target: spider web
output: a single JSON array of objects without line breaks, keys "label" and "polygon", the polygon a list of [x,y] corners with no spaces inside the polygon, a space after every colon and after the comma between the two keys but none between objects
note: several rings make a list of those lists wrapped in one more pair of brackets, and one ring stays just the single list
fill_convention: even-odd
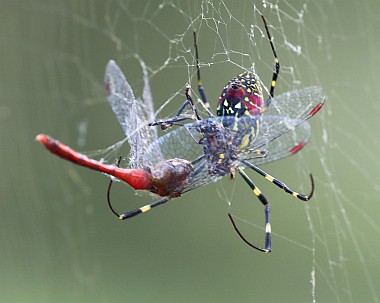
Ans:
[{"label": "spider web", "polygon": [[[30,296],[57,301],[56,292],[61,286],[60,279],[52,279],[45,288],[35,282],[49,280],[54,270],[73,283],[64,296],[85,301],[111,301],[125,297],[170,302],[186,297],[188,301],[240,301],[265,300],[269,302],[380,302],[377,282],[380,270],[378,255],[380,227],[378,223],[379,165],[378,154],[380,147],[377,137],[379,105],[376,101],[378,87],[373,80],[377,77],[378,46],[373,29],[378,25],[374,8],[363,4],[342,5],[328,1],[105,1],[101,4],[91,0],[51,4],[35,1],[7,7],[20,12],[28,30],[20,49],[29,59],[34,104],[39,110],[31,109],[28,121],[37,129],[48,132],[76,149],[94,151],[87,154],[111,163],[121,154],[128,154],[128,147],[123,142],[123,133],[106,101],[103,77],[107,61],[113,58],[122,69],[136,96],[152,95],[157,119],[171,117],[185,99],[185,86],[190,83],[194,98],[199,98],[196,88],[196,69],[193,45],[193,31],[197,32],[203,85],[214,113],[217,100],[225,84],[242,71],[255,70],[268,91],[275,61],[259,14],[265,15],[281,64],[281,69],[274,95],[313,85],[321,86],[328,97],[323,109],[311,119],[312,139],[298,155],[260,167],[298,192],[308,194],[310,172],[315,177],[316,189],[313,199],[307,204],[292,198],[253,172],[246,171],[272,204],[273,252],[267,257],[252,251],[241,242],[228,224],[226,213],[231,211],[244,234],[255,243],[264,243],[264,210],[242,179],[226,180],[192,191],[163,207],[123,225],[116,224],[104,205],[104,178],[100,180],[81,169],[58,161],[40,162],[39,166],[16,145],[18,165],[30,167],[23,190],[13,187],[26,214],[23,220],[33,227],[34,235],[23,243],[29,252],[42,251],[41,255],[31,257],[33,262],[20,261],[8,271],[31,269],[23,282],[25,289],[38,289]],[[119,186],[114,195],[118,208],[128,209],[149,203],[151,199],[136,196]],[[12,276],[1,285],[8,285],[3,298],[28,298],[16,293],[17,275]],[[14,240],[6,251],[9,261],[15,256],[21,244]],[[0,121],[6,121],[7,109],[14,105],[0,106]],[[50,178],[35,186],[35,171]],[[8,209],[3,230],[10,231],[11,213]],[[25,238],[26,228],[20,228],[12,238]],[[33,43],[43,30],[47,31],[46,37]],[[9,176],[15,180],[20,177],[9,168]],[[47,18],[44,25],[35,21],[40,17]],[[20,129],[31,128],[24,122],[19,122]],[[30,195],[35,204],[24,205]],[[6,232],[0,235],[8,241]]]}]

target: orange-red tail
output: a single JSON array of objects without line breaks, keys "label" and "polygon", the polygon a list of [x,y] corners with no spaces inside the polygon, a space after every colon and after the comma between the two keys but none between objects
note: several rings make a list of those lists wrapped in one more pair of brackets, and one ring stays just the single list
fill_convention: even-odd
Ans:
[{"label": "orange-red tail", "polygon": [[105,164],[90,158],[78,152],[49,136],[44,134],[38,134],[35,139],[42,144],[52,153],[64,159],[85,167],[111,175],[127,183],[137,190],[144,190],[153,191],[154,187],[152,183],[152,175],[144,170],[120,168],[114,165]]}]

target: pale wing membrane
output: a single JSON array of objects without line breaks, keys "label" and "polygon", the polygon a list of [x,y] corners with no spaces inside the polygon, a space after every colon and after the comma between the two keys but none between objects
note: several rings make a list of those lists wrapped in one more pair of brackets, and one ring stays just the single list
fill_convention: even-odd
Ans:
[{"label": "pale wing membrane", "polygon": [[[309,140],[311,135],[311,125],[306,121],[302,121],[304,122],[300,124],[293,130],[287,132],[281,135],[278,139],[270,140],[266,143],[265,140],[258,140],[260,143],[260,147],[254,144],[255,148],[268,151],[268,155],[263,158],[258,157],[248,161],[256,165],[262,165],[286,157],[295,153],[294,148],[301,145],[302,146],[306,144]],[[264,123],[263,128],[267,125]],[[297,123],[298,119],[293,123]]]},{"label": "pale wing membrane", "polygon": [[[251,163],[259,165],[279,159],[291,154],[290,150],[298,144],[302,143],[306,144],[310,136],[307,132],[311,133],[310,126],[305,121],[312,116],[312,111],[320,104],[324,104],[325,98],[321,87],[313,86],[291,91],[280,95],[274,98],[268,108],[263,114],[263,118],[258,137],[254,143],[255,149],[267,149],[270,153],[266,159],[257,159]],[[284,150],[280,151],[281,145],[283,145]],[[289,138],[296,138],[293,142]],[[279,154],[283,155],[280,158]],[[305,139],[301,140],[303,136]]]},{"label": "pale wing membrane", "polygon": [[159,138],[157,141],[153,142],[146,152],[145,157],[143,162],[147,165],[153,166],[158,163],[156,156],[158,150],[164,159],[171,159],[176,158],[185,159],[193,162],[194,172],[191,177],[190,183],[183,192],[185,192],[208,183],[221,177],[222,176],[211,176],[209,175],[205,158],[201,158],[204,154],[203,149],[203,145],[199,143],[201,139],[201,135],[197,129],[198,123],[190,123],[176,129]]},{"label": "pale wing membrane", "polygon": [[152,143],[146,151],[143,160],[144,164],[152,166],[157,164],[160,160],[157,156],[157,151],[161,154],[163,159],[168,160],[166,159],[179,158],[184,159],[192,161],[203,154],[202,145],[198,143],[201,138],[200,133],[196,129],[197,123],[190,123],[192,124],[187,124],[172,131],[159,138],[159,139]]},{"label": "pale wing membrane", "polygon": [[[240,159],[246,159],[256,165],[261,165],[291,155],[293,148],[301,143],[306,144],[309,139],[311,131],[309,123],[299,119],[292,119],[287,117],[273,116],[265,116],[262,121],[259,134],[257,140],[241,151]],[[176,129],[159,138],[157,141],[153,142],[145,153],[144,164],[154,166],[159,162],[156,156],[157,150],[164,159],[180,158],[188,160],[194,163],[194,172],[191,178],[191,182],[185,191],[188,191],[222,177],[217,175],[211,176],[208,174],[207,165],[204,158],[198,161],[193,161],[203,156],[203,145],[199,143],[202,135],[197,130],[198,123],[190,123]],[[248,153],[248,149],[253,150],[266,150],[270,153],[264,158],[253,158],[254,154]],[[250,123],[254,126],[257,121],[256,117],[245,117],[245,127]],[[216,119],[220,122],[223,121],[221,117],[211,118]]]},{"label": "pale wing membrane", "polygon": [[[257,141],[256,141],[245,149],[244,148],[239,156],[240,160],[247,160],[255,165],[260,165],[281,159],[296,153],[309,141],[311,134],[311,126],[307,121],[296,119],[291,119],[283,117],[271,116],[263,119]],[[196,165],[198,169],[195,174],[192,175],[191,184],[185,191],[188,191],[221,178],[221,176],[209,176],[207,168],[207,164],[204,160]],[[264,150],[268,152],[267,157],[255,157],[253,153],[248,153],[247,149],[254,150]],[[263,133],[267,134],[264,138],[259,135]],[[251,119],[252,123],[256,123],[256,119]],[[240,164],[241,169],[246,165]],[[273,128],[274,124],[279,126]]]},{"label": "pale wing membrane", "polygon": [[274,116],[272,115],[284,116],[295,119],[299,119],[304,120],[310,117],[310,112],[319,104],[324,102],[325,98],[321,87],[314,86],[297,89],[292,91],[284,93],[278,96],[273,98],[271,103],[268,108],[263,114],[264,115]]},{"label": "pale wing membrane", "polygon": [[[148,122],[149,121],[154,121],[155,119],[155,115],[153,98],[151,92],[149,80],[148,73],[145,63],[142,61],[140,61],[140,66],[141,64],[143,74],[144,86],[142,96],[144,107],[144,111]],[[155,127],[150,127],[150,129],[157,130],[157,128]]]},{"label": "pale wing membrane", "polygon": [[280,138],[285,134],[289,132],[294,132],[299,125],[306,122],[303,120],[280,116],[269,116],[264,116],[260,127],[259,134],[254,143],[253,148],[256,149],[263,150],[267,149],[268,144],[274,140],[278,140],[282,141],[284,139]]},{"label": "pale wing membrane", "polygon": [[[130,146],[130,167],[140,167],[143,154],[148,147],[156,138],[156,132],[149,127],[146,118],[146,113],[144,110],[144,105],[136,100],[134,94],[123,73],[114,61],[110,60],[106,68],[105,79],[105,83],[107,91],[107,98],[127,139]],[[159,157],[159,153],[157,151],[157,157]]]},{"label": "pale wing membrane", "polygon": [[[140,60],[140,64],[142,69],[143,75],[144,84],[142,96],[142,102],[138,102],[141,106],[141,111],[144,112],[145,116],[145,121],[150,122],[155,121],[156,117],[155,118],[154,104],[153,97],[152,97],[150,85],[147,68],[145,64],[142,60]],[[158,136],[157,127],[144,126],[148,129],[145,130],[150,133],[150,142],[152,142],[158,138]]]},{"label": "pale wing membrane", "polygon": [[[176,158],[190,160],[194,165],[194,172],[191,177],[190,183],[184,192],[221,178],[217,175],[209,175],[204,155],[203,146],[200,142],[199,123],[190,123],[171,131],[157,139],[157,129],[147,124],[154,119],[153,100],[151,95],[146,70],[143,65],[144,83],[143,101],[137,101],[130,86],[126,80],[124,75],[114,61],[110,61],[107,66],[105,78],[109,102],[124,132],[131,147],[130,158],[130,167],[154,166],[164,160]],[[267,110],[262,116],[262,120],[258,134],[254,141],[242,150],[239,157],[242,160],[246,159],[256,165],[261,165],[293,154],[308,141],[311,133],[309,124],[303,120],[310,118],[312,110],[325,100],[320,87],[308,87],[283,94],[273,99]],[[249,125],[256,126],[258,121],[257,117],[245,117],[244,124],[249,134]],[[260,158],[247,151],[264,150],[268,151],[268,156]],[[221,122],[221,117],[212,118]],[[234,130],[233,135],[240,134]]]}]

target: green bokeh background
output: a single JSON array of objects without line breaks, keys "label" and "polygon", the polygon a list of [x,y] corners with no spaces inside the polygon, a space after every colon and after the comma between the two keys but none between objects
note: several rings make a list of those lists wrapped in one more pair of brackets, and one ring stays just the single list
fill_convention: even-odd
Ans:
[{"label": "green bokeh background", "polygon": [[[212,55],[221,50],[216,33],[210,30],[215,20],[224,21],[215,28],[228,29],[229,49],[239,49],[253,57],[232,56],[232,61],[249,69],[254,60],[264,79],[270,79],[272,59],[265,36],[255,35],[257,47],[247,51],[247,33],[225,13],[228,9],[247,29],[252,22],[262,28],[258,13],[253,11],[251,1],[215,1],[214,6],[196,1],[169,2],[160,9],[157,1],[9,1],[0,2],[0,137],[0,195],[0,302],[255,302],[379,302],[380,292],[377,286],[380,276],[379,246],[380,226],[378,222],[380,165],[378,80],[379,52],[379,4],[351,1],[295,1],[291,4],[279,0],[278,9],[262,6],[262,1],[256,1],[257,8],[268,18],[283,68],[277,92],[283,92],[296,86],[319,85],[324,88],[328,101],[322,112],[312,119],[313,139],[299,155],[265,166],[265,170],[297,190],[307,193],[309,189],[308,173],[313,171],[316,181],[316,196],[307,207],[250,173],[272,203],[273,253],[264,255],[250,249],[239,240],[227,219],[228,201],[232,203],[231,212],[243,219],[238,222],[254,241],[262,241],[263,211],[244,183],[227,181],[206,186],[149,213],[127,222],[118,222],[106,206],[107,177],[54,158],[33,140],[37,133],[48,133],[80,151],[89,151],[107,147],[121,139],[123,135],[107,103],[102,82],[106,62],[113,57],[120,65],[138,96],[142,88],[141,68],[134,54],[139,55],[150,68],[152,89],[156,104],[161,104],[181,89],[190,78],[185,60],[192,65],[192,29],[198,29],[202,62],[220,62],[202,69],[205,86],[212,106],[225,82],[240,71],[237,66]],[[115,188],[114,199],[125,209],[132,209],[150,201],[149,197],[135,195],[129,187],[120,185]],[[290,51],[283,37],[302,48],[302,56]],[[182,99],[177,95],[163,115],[175,110]],[[161,69],[167,57],[179,59]],[[302,23],[293,21],[301,11],[304,16]],[[200,21],[201,7],[207,19]],[[295,68],[292,74],[286,66]]]}]

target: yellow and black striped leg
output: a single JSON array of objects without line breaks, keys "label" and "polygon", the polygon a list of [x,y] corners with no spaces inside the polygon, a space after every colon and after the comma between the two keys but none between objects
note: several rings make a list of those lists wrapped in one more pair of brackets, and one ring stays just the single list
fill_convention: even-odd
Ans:
[{"label": "yellow and black striped leg", "polygon": [[270,213],[270,208],[269,203],[265,197],[261,192],[255,185],[251,179],[243,171],[239,171],[239,173],[250,187],[256,196],[263,205],[265,214],[265,244],[264,248],[259,247],[253,244],[246,239],[239,230],[232,217],[229,213],[228,215],[235,230],[241,239],[247,244],[251,247],[259,251],[266,253],[271,253],[271,236]]},{"label": "yellow and black striped leg", "polygon": [[268,174],[264,171],[259,168],[248,161],[242,160],[241,162],[248,167],[252,169],[261,175],[267,180],[271,182],[278,187],[282,189],[287,193],[288,193],[297,198],[303,201],[308,201],[313,196],[314,190],[314,180],[312,175],[310,174],[312,188],[310,193],[311,194],[307,195],[300,194],[290,189],[287,185]]},{"label": "yellow and black striped leg", "polygon": [[113,184],[113,180],[111,179],[108,187],[107,194],[107,199],[109,208],[112,212],[114,214],[121,220],[124,220],[138,215],[146,212],[157,206],[161,205],[169,201],[170,200],[168,197],[164,197],[161,199],[150,204],[148,204],[137,209],[127,212],[119,214],[119,213],[115,211],[111,204],[110,194],[112,185]]},{"label": "yellow and black striped leg", "polygon": [[207,100],[206,96],[202,83],[200,73],[200,69],[199,56],[197,44],[196,33],[194,30],[193,35],[194,43],[195,55],[197,71],[197,81],[198,91],[201,97],[201,99],[205,109],[206,109],[209,116],[212,117],[213,115],[211,111],[210,110],[210,105],[208,101]]},{"label": "yellow and black striped leg", "polygon": [[280,65],[279,60],[277,55],[276,50],[272,41],[272,37],[271,36],[265,19],[263,15],[261,15],[267,34],[269,42],[271,46],[272,51],[275,58],[274,63],[275,61],[275,64],[274,71],[273,71],[271,84],[270,91],[270,96],[266,102],[265,104],[265,108],[269,106],[274,95],[274,91],[276,84],[277,79],[279,74],[280,69]]},{"label": "yellow and black striped leg", "polygon": [[[165,203],[170,200],[168,197],[164,197],[159,200],[141,207],[137,209],[124,213],[119,214],[119,213],[115,211],[111,203],[111,200],[110,195],[113,182],[113,179],[111,179],[108,187],[107,194],[107,199],[109,208],[113,214],[117,216],[120,220],[124,220],[135,216],[146,212],[157,206],[161,205]],[[120,166],[120,162],[125,159],[122,157],[120,157],[115,165],[118,167]]]}]

